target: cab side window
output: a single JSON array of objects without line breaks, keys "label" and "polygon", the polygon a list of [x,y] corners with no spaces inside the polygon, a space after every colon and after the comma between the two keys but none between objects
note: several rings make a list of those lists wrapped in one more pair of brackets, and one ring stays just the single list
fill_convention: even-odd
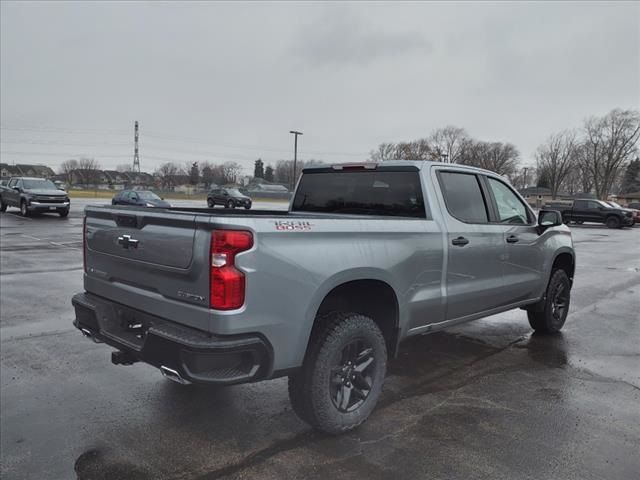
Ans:
[{"label": "cab side window", "polygon": [[477,176],[472,173],[453,172],[441,171],[438,175],[448,212],[454,217],[461,221],[468,223],[483,224],[488,222],[488,212],[484,197]]},{"label": "cab side window", "polygon": [[496,202],[499,223],[518,224],[528,224],[530,221],[528,210],[523,203],[507,185],[500,181],[494,178],[488,177],[488,183]]}]

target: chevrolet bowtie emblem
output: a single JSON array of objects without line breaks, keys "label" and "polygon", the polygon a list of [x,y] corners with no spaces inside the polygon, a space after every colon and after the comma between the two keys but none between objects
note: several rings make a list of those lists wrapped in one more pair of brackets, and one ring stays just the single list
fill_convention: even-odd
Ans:
[{"label": "chevrolet bowtie emblem", "polygon": [[117,240],[119,245],[126,249],[131,248],[129,247],[136,248],[138,247],[139,240],[134,239],[129,235],[121,235],[123,236],[119,236]]}]

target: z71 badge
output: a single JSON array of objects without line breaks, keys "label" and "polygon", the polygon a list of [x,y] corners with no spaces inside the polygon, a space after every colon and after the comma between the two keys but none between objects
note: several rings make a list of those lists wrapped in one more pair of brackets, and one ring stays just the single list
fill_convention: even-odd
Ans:
[{"label": "z71 badge", "polygon": [[274,222],[276,230],[293,231],[306,231],[311,230],[313,225],[307,221],[276,221]]}]

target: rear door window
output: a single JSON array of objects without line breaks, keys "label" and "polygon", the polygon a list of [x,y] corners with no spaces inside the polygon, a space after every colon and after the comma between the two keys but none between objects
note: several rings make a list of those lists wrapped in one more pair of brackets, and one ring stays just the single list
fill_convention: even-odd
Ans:
[{"label": "rear door window", "polygon": [[448,212],[454,217],[466,223],[488,223],[488,215],[486,203],[477,176],[471,173],[453,172],[441,171],[438,175],[443,194]]},{"label": "rear door window", "polygon": [[394,216],[426,218],[425,207],[419,173],[417,169],[393,171],[380,169],[372,170],[341,170],[324,169],[315,171],[305,172],[300,181],[292,206],[292,211]]}]

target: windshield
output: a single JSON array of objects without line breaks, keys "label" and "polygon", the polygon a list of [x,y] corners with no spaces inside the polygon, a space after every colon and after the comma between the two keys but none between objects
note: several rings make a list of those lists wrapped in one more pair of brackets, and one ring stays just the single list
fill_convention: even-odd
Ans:
[{"label": "windshield", "polygon": [[150,191],[139,191],[137,192],[139,197],[145,200],[161,200],[161,198],[154,193]]},{"label": "windshield", "polygon": [[243,195],[239,190],[231,188],[232,189],[226,189],[226,191],[230,194],[228,195],[235,196],[243,196]]},{"label": "windshield", "polygon": [[617,208],[623,208],[622,206],[615,202],[611,201],[608,201],[610,202],[606,202],[611,206]]},{"label": "windshield", "polygon": [[597,203],[598,203],[602,206],[607,207],[605,208],[610,208],[613,206],[608,203],[604,201],[597,201]]},{"label": "windshield", "polygon": [[30,180],[25,179],[23,182],[23,189],[37,189],[58,190],[54,183],[49,180],[42,179]]}]

